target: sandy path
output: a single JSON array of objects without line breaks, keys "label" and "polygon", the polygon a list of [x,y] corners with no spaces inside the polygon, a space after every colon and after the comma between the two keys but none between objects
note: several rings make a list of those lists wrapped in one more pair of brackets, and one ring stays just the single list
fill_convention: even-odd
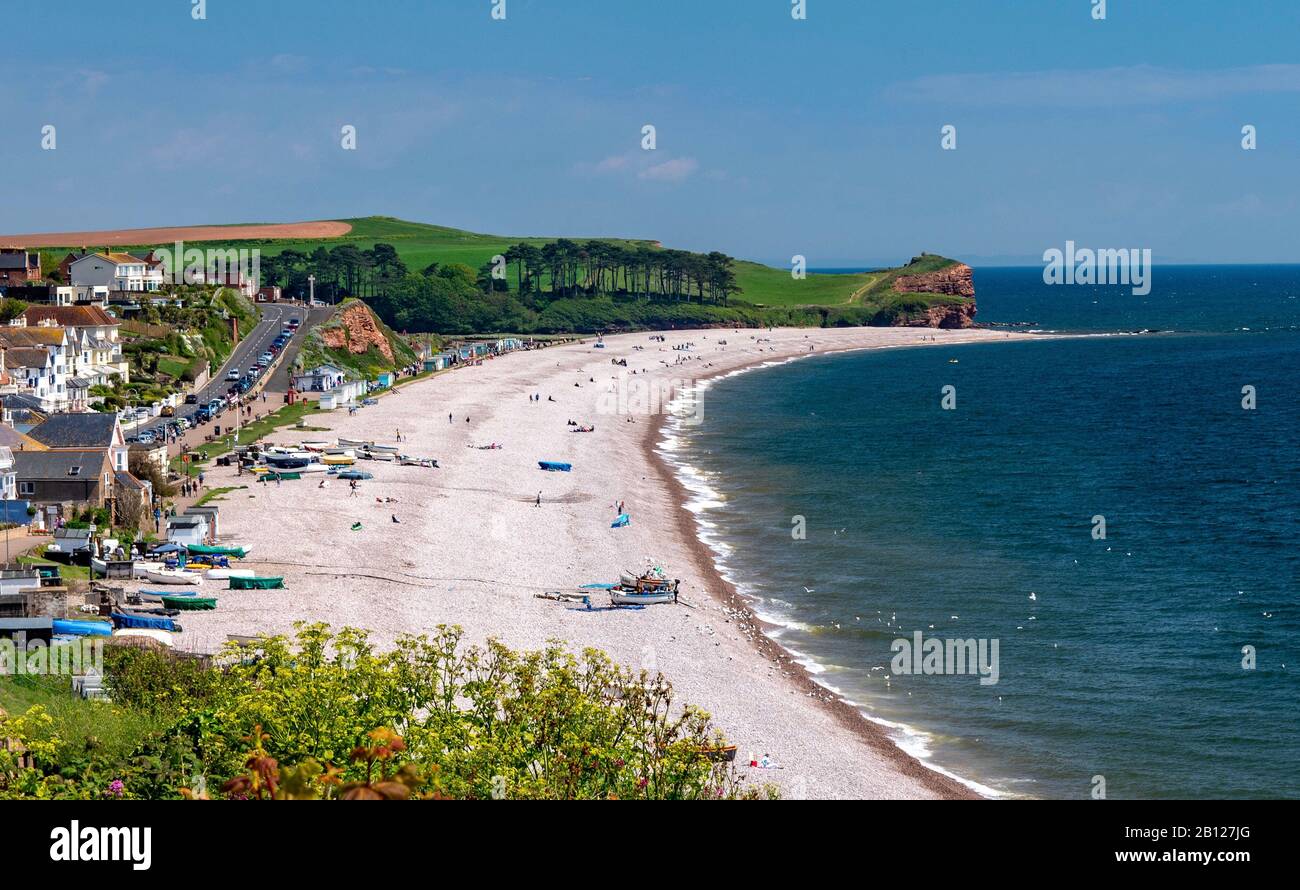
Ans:
[{"label": "sandy path", "polygon": [[[332,432],[281,433],[279,443],[344,436],[392,444],[400,428],[408,453],[439,458],[442,470],[365,461],[358,464],[375,475],[353,499],[344,481],[317,488],[321,475],[276,485],[253,485],[225,467],[208,471],[208,485],[251,484],[220,502],[223,539],[255,546],[249,565],[263,574],[285,574],[288,591],[220,591],[225,582],[204,583],[220,599],[217,611],[184,615],[183,648],[216,649],[228,633],[290,632],[296,619],[369,627],[379,642],[444,623],[461,624],[474,641],[492,635],[515,647],[539,647],[552,637],[576,647],[596,646],[634,667],[652,660],[686,700],[708,709],[741,752],[769,752],[785,769],[756,772],[756,779],[779,783],[789,795],[839,798],[952,796],[966,793],[950,780],[921,767],[843,703],[824,702],[801,670],[764,656],[727,610],[728,594],[696,540],[673,483],[665,480],[651,448],[657,427],[653,417],[627,418],[598,413],[619,373],[637,381],[709,375],[784,356],[853,348],[921,345],[921,338],[935,336],[939,345],[1021,335],[987,332],[863,328],[838,330],[718,331],[666,332],[667,344],[652,343],[644,333],[610,337],[602,350],[589,342],[512,355],[415,383],[350,417],[341,410],[312,421]],[[639,569],[648,554],[683,581],[683,595],[693,606],[655,606],[641,610],[587,611],[534,597],[534,593],[615,579],[621,568]],[[634,523],[626,529],[609,528],[618,499],[625,499]],[[545,473],[536,466],[539,459],[573,462],[573,473]],[[595,423],[595,433],[572,434],[567,420]],[[685,354],[669,347],[690,341],[697,347]],[[501,442],[500,451],[466,447]],[[628,369],[611,365],[610,358],[627,358]]]},{"label": "sandy path", "polygon": [[349,233],[352,227],[349,223],[334,221],[316,221],[296,223],[219,226],[191,226],[70,232],[0,235],[0,246],[11,247],[90,246],[97,247],[117,245],[148,245],[169,246],[178,240],[189,241],[222,241],[256,239],[308,239],[340,237]]}]

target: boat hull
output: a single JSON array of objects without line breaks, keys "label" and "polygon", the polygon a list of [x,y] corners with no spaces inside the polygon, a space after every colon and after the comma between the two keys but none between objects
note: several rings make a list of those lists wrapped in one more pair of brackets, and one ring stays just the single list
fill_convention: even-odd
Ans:
[{"label": "boat hull", "polygon": [[200,575],[186,572],[163,570],[149,570],[145,573],[148,580],[160,584],[200,585],[203,581]]}]

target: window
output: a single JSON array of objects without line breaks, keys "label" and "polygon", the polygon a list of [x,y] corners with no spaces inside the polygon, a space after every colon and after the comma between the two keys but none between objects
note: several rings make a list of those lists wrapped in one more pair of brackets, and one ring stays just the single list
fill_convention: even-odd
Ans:
[{"label": "window", "polygon": [[82,468],[80,465],[75,465],[69,468],[68,476],[79,476]]},{"label": "window", "polygon": [[35,482],[24,481],[19,483],[18,484],[18,490],[20,495],[26,495],[30,496],[35,494]]}]

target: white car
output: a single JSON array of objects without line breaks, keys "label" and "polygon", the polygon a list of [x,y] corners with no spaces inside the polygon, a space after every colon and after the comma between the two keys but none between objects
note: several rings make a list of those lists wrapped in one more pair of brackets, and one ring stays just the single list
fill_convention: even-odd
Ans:
[{"label": "white car", "polygon": [[227,372],[225,379],[226,381],[230,382],[239,381],[241,374],[237,369],[233,369]]}]

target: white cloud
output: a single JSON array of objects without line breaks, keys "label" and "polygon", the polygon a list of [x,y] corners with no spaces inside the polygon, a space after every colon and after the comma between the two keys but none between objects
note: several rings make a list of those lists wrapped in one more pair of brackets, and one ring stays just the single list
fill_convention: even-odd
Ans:
[{"label": "white cloud", "polygon": [[697,161],[693,158],[677,158],[653,165],[639,172],[637,177],[644,180],[671,182],[681,182],[696,172],[699,166]]}]

